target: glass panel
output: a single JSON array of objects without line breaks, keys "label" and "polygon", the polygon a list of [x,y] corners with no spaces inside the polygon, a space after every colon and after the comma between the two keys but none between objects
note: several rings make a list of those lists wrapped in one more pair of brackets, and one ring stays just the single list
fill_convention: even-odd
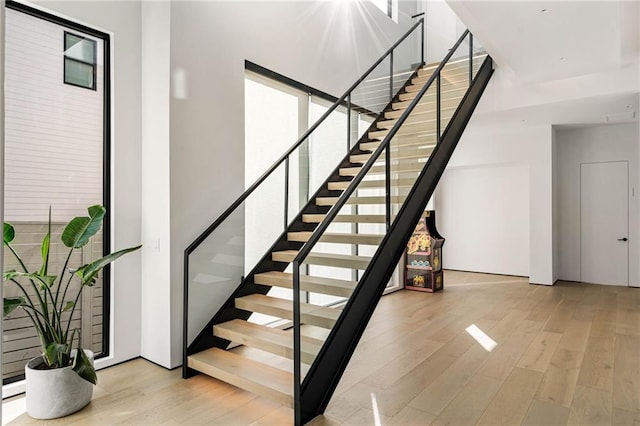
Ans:
[{"label": "glass panel", "polygon": [[[284,162],[210,235],[189,256],[189,284],[188,338],[189,344],[230,296],[240,283],[242,277],[247,275],[284,229],[284,187],[285,165]],[[274,319],[266,316],[252,317],[252,322],[264,323]],[[264,200],[268,200],[269,208],[265,211]]]},{"label": "glass panel", "polygon": [[[268,78],[247,72],[245,80],[245,188],[249,187],[298,139],[300,118],[300,104],[308,102],[306,94]],[[300,176],[300,164],[297,150],[288,163],[284,163],[245,203],[244,264],[246,273],[253,269],[271,246],[284,230],[285,214],[285,176],[288,168],[290,182],[297,182]],[[299,212],[299,191],[289,191],[287,223]],[[290,289],[272,287],[267,295],[291,300],[292,296]],[[252,314],[250,321],[265,324],[276,320],[276,318],[260,314]]]},{"label": "glass panel", "polygon": [[[292,90],[265,78],[247,74],[245,84],[245,189],[252,185],[298,138],[298,125],[299,95]],[[278,171],[283,174],[277,179],[271,179],[266,183],[271,187],[262,189],[247,201],[245,244],[246,249],[245,268],[251,268],[264,255],[264,251],[272,244],[277,236],[283,231],[284,187],[283,183],[285,168],[283,167]],[[297,204],[297,193],[291,190],[289,202],[293,205]],[[296,174],[298,167],[297,161],[290,163],[290,175]],[[263,227],[265,223],[276,224],[277,235],[273,236],[275,229]]]},{"label": "glass panel", "polygon": [[96,54],[95,56],[96,42],[94,41],[71,34],[67,33],[65,35],[65,49],[64,56],[91,64],[95,63]]},{"label": "glass panel", "polygon": [[[308,145],[309,155],[309,193],[314,194],[321,185],[344,157],[347,151],[348,141],[347,109],[343,107],[338,107],[322,122],[310,136]],[[312,97],[311,100],[309,114],[310,123],[315,123],[327,110],[331,106],[328,102]]]},{"label": "glass panel", "polygon": [[483,62],[487,55],[487,53],[484,47],[477,38],[473,37],[473,73],[474,79]]},{"label": "glass panel", "polygon": [[[391,78],[391,59],[387,57],[355,88],[351,95],[352,110],[364,116],[375,118],[381,113],[391,100],[392,94],[390,90]],[[359,133],[360,137],[366,129],[362,129]]]},{"label": "glass panel", "polygon": [[94,89],[94,66],[83,63],[67,58],[65,58],[65,77],[64,82],[68,84],[72,84],[90,89]]},{"label": "glass panel", "polygon": [[[385,158],[383,153],[348,199],[319,241],[312,246],[311,252],[300,267],[301,291],[301,300],[309,305],[302,306],[302,375],[317,353],[309,346],[309,339],[318,345],[326,338],[362,274],[367,268],[386,232],[385,213]],[[314,192],[343,157],[339,154],[325,164],[316,157],[328,155],[324,147],[331,147],[344,153],[347,147],[359,144],[358,149],[349,158],[350,165],[340,167],[340,180],[331,182],[327,194],[322,194],[318,200],[318,207],[330,212],[340,196],[390,131],[406,103],[413,97],[405,92],[394,110],[390,104],[420,64],[420,30],[409,36],[394,53],[393,60],[388,56],[351,92],[350,102],[334,111],[312,136],[309,142],[310,168],[310,193]],[[320,116],[328,105],[313,101],[310,108],[312,119]],[[404,188],[393,194],[392,201],[394,212],[398,210],[406,192]],[[308,283],[318,281],[326,283],[324,290],[304,292]],[[378,116],[385,110],[387,120],[379,122],[372,126]],[[392,151],[392,161],[401,161],[401,152]],[[304,312],[319,312],[320,319]]]},{"label": "glass panel", "polygon": [[444,132],[450,120],[469,86],[470,71],[469,66],[469,34],[453,53],[450,59],[445,65],[440,73],[441,81],[441,122],[440,127],[441,133]]}]

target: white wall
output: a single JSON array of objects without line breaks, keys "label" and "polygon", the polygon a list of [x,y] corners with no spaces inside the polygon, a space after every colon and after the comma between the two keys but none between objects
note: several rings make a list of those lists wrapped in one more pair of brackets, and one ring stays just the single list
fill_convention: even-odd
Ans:
[{"label": "white wall", "polygon": [[446,56],[450,49],[465,30],[466,29],[457,16],[449,6],[445,0],[423,0],[422,8],[425,12],[426,33],[425,38],[426,57],[425,61],[428,63],[439,62]]},{"label": "white wall", "polygon": [[170,271],[170,168],[170,140],[169,136],[170,110],[170,2],[143,2],[141,7],[142,97],[142,146],[141,159],[142,187],[141,212],[142,240],[146,248],[142,253],[141,356],[165,366],[171,365],[170,355],[171,333],[170,315],[171,303]]},{"label": "white wall", "polygon": [[172,367],[181,363],[182,283],[182,253],[185,247],[232,203],[242,192],[245,186],[243,165],[244,161],[244,63],[246,59],[326,92],[339,95],[395,41],[409,26],[406,15],[398,26],[369,2],[334,2],[313,1],[309,2],[176,2],[171,5],[171,66],[173,75],[179,70],[185,78],[187,97],[171,99],[171,281]]},{"label": "white wall", "polygon": [[[530,194],[530,266],[529,277],[530,283],[537,284],[550,285],[554,284],[553,275],[553,214],[552,169],[553,148],[552,141],[552,125],[542,125],[529,129],[531,135],[534,139],[530,139],[529,150],[530,184],[529,188]],[[523,134],[519,138],[527,137]]]},{"label": "white wall", "polygon": [[557,177],[554,182],[558,195],[558,203],[556,207],[558,236],[556,247],[558,254],[558,279],[573,281],[580,281],[580,167],[581,163],[627,160],[629,165],[629,286],[640,286],[640,264],[636,261],[640,255],[640,229],[638,197],[639,180],[638,171],[639,136],[638,122],[626,124],[606,125],[573,129],[558,128],[556,141],[558,158]]},{"label": "white wall", "polygon": [[539,172],[534,168],[538,165],[531,163],[530,152],[540,146],[550,145],[550,126],[531,125],[526,123],[497,126],[490,119],[487,123],[473,116],[450,161],[436,193],[437,225],[440,233],[447,239],[443,256],[443,267],[450,269],[528,276],[532,274],[532,252],[539,229],[543,225],[537,220],[544,201],[540,197],[530,198],[530,188],[536,185],[534,180]]},{"label": "white wall", "polygon": [[529,269],[528,247],[529,237],[529,196],[528,191],[521,189],[529,187],[529,169],[527,164],[521,163],[486,165],[448,168],[439,187],[437,227],[446,240],[443,256],[444,267],[448,269],[516,275],[528,275]]},{"label": "white wall", "polygon": [[[113,1],[40,1],[40,5],[46,10],[56,12],[98,29],[112,34],[113,86],[112,106],[114,113],[112,117],[112,206],[113,212],[112,245],[115,250],[141,243],[140,219],[141,215],[141,176],[140,172],[141,156],[140,135],[141,131],[140,18],[140,2],[132,1],[123,2]],[[96,362],[97,366],[102,367],[120,362],[140,355],[140,318],[141,296],[140,289],[141,271],[140,264],[141,252],[136,252],[119,260],[113,266],[113,284],[111,292],[112,311],[111,344],[111,357]]]}]

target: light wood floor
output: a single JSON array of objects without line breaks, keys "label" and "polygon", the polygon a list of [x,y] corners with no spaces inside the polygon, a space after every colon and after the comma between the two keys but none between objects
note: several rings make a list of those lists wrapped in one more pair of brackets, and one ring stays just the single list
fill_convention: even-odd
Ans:
[{"label": "light wood floor", "polygon": [[[640,289],[635,289],[561,282],[552,287],[528,285],[526,279],[510,277],[446,272],[444,291],[436,294],[402,291],[383,298],[324,416],[315,419],[312,425],[374,425],[408,425],[445,424],[458,425],[566,425],[640,424]],[[139,359],[100,372],[94,399],[85,410],[67,418],[46,423],[54,425],[154,424],[282,425],[291,424],[292,411],[282,406],[202,375],[186,380],[181,379],[179,370],[169,371]],[[24,413],[24,397],[15,397],[3,403],[3,424],[37,424]],[[498,345],[488,352],[464,330],[474,324]]]}]

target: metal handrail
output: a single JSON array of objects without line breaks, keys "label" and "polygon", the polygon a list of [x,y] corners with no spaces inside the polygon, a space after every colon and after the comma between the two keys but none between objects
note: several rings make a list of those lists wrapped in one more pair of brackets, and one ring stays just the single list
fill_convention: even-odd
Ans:
[{"label": "metal handrail", "polygon": [[[347,98],[357,87],[361,83],[409,36],[417,28],[424,25],[424,18],[421,18],[372,65],[356,82],[352,84],[342,96],[306,131],[299,138],[290,148],[237,199],[208,227],[185,249],[185,257],[190,254],[212,234],[214,230],[232,214],[270,175],[284,162],[288,159],[291,155],[322,123],[338,106],[342,105]],[[424,64],[424,49],[422,49],[422,56],[421,60]],[[422,33],[424,34],[424,26]]]},{"label": "metal handrail", "polygon": [[[440,88],[440,73],[455,52],[467,36],[473,37],[466,29],[418,93],[374,152],[328,212],[323,220],[315,229],[311,236],[298,252],[292,263],[293,281],[292,285],[293,293],[293,337],[294,351],[293,355],[294,361],[294,410],[295,424],[301,424],[301,411],[300,407],[301,399],[301,333],[300,328],[301,324],[300,293],[300,266],[332,222],[368,172],[384,150],[387,155],[385,180],[387,180],[386,207],[387,227],[389,226],[390,208],[390,193],[388,189],[389,179],[389,152],[388,147],[391,141],[437,77],[438,92]],[[440,102],[438,93],[437,107],[438,111],[438,128],[440,119],[439,114]],[[470,61],[474,60],[470,49]],[[469,71],[472,75],[472,66]]]},{"label": "metal handrail", "polygon": [[318,241],[327,228],[367,173],[395,135],[424,95],[434,81],[439,75],[442,69],[469,33],[469,30],[465,30],[454,46],[435,70],[429,79],[397,121],[394,126],[368,160],[340,196],[335,204],[326,215],[322,222],[318,225],[311,236],[299,251],[294,261],[300,263],[309,255],[312,248]]}]

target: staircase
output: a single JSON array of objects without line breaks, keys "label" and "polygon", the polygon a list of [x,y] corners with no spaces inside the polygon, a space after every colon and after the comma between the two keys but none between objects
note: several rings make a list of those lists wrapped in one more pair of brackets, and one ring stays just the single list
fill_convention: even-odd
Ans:
[{"label": "staircase", "polygon": [[[404,74],[390,70],[380,95],[380,78],[361,78],[333,107],[346,106],[349,112],[359,110],[376,117],[334,170],[290,222],[285,208],[285,230],[261,260],[243,278],[239,274],[245,269],[229,262],[213,267],[203,260],[239,253],[229,242],[238,236],[238,214],[249,195],[279,167],[285,165],[288,178],[290,159],[317,126],[312,127],[275,165],[185,251],[185,354],[184,377],[200,372],[294,408],[296,425],[306,422],[324,410],[401,255],[412,230],[432,193],[492,73],[492,60],[483,52],[474,52],[472,34],[465,32],[442,63],[417,66]],[[194,321],[193,306],[205,306],[202,287],[212,275],[228,291],[221,306],[212,306],[208,321],[195,337],[187,325]],[[369,70],[369,75],[403,42],[424,25],[421,20]],[[252,318],[253,312],[277,318],[279,327],[257,323]],[[354,102],[363,86],[369,94],[365,105]],[[285,184],[284,202],[287,207],[290,190]],[[333,304],[313,303],[329,297]],[[382,102],[378,112],[370,107]],[[331,108],[320,121],[332,113]],[[273,296],[273,288],[281,289]],[[398,85],[398,75],[404,76]]]}]

